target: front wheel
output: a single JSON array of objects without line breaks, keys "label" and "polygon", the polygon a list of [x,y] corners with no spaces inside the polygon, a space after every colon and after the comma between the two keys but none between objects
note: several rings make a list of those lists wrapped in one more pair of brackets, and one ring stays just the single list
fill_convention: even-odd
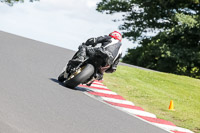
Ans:
[{"label": "front wheel", "polygon": [[63,72],[59,75],[58,80],[58,81],[62,82],[67,79],[64,78],[64,72]]},{"label": "front wheel", "polygon": [[68,79],[64,81],[64,85],[67,87],[74,88],[80,84],[85,82],[86,81],[90,78],[91,78],[91,77],[94,73],[95,69],[93,65],[89,64],[86,64],[88,65],[82,67],[68,77]]}]

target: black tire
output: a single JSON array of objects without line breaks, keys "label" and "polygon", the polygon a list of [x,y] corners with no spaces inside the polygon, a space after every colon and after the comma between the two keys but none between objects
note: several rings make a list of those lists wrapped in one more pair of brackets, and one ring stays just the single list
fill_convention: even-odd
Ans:
[{"label": "black tire", "polygon": [[80,84],[83,83],[89,79],[94,73],[95,69],[93,65],[89,64],[87,64],[82,70],[81,72],[74,77],[69,80],[64,81],[64,85],[67,87],[72,88],[74,88]]},{"label": "black tire", "polygon": [[64,72],[60,74],[58,78],[58,81],[62,82],[66,80],[64,77]]}]

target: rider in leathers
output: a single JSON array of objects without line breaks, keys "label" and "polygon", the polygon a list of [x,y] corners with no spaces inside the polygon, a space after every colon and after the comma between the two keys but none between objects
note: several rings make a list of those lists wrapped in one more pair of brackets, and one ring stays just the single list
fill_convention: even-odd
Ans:
[{"label": "rider in leathers", "polygon": [[[91,38],[86,41],[86,42],[79,46],[79,50],[72,59],[69,63],[75,64],[83,62],[86,57],[86,56],[90,57],[94,56],[99,55],[103,58],[106,59],[107,65],[105,68],[107,67],[106,71],[104,72],[111,73],[115,71],[116,71],[117,66],[122,55],[121,49],[122,43],[121,44],[122,37],[120,33],[116,31],[114,31],[108,35],[102,36],[95,38]],[[103,73],[98,72],[95,78],[98,80],[102,80],[103,76]],[[101,46],[99,47],[95,47],[95,46],[100,43],[101,43]]]}]

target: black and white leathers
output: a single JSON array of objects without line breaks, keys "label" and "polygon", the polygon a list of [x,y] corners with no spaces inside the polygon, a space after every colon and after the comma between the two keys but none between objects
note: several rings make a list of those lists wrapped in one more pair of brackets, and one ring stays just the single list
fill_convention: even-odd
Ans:
[{"label": "black and white leathers", "polygon": [[110,53],[112,56],[112,63],[110,69],[109,69],[105,72],[112,72],[116,70],[117,66],[122,55],[122,48],[121,50],[122,43],[120,41],[113,38],[109,36],[105,35],[106,36],[102,36],[95,38],[91,38],[87,40],[85,44],[88,45],[92,45],[94,48],[97,44],[101,43],[101,46],[99,46],[105,50],[105,51]]}]

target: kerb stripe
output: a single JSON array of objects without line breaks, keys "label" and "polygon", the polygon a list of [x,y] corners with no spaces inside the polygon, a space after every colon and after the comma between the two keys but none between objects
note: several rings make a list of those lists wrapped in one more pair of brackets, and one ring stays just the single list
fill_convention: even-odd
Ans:
[{"label": "kerb stripe", "polygon": [[111,102],[123,104],[131,105],[135,106],[133,105],[135,104],[130,101],[117,99],[105,97],[100,97],[106,102]]},{"label": "kerb stripe", "polygon": [[176,126],[176,125],[169,121],[168,121],[161,119],[148,117],[137,115],[139,117],[150,122],[152,122],[162,124],[174,126]]},{"label": "kerb stripe", "polygon": [[90,94],[99,96],[112,98],[116,99],[125,100],[122,96],[119,95],[107,94],[97,92],[93,92],[89,91],[88,93],[90,93]]},{"label": "kerb stripe", "polygon": [[104,101],[112,105],[126,108],[134,109],[144,111],[144,109],[140,107],[136,106],[130,105],[119,103],[112,102],[106,101]]}]

